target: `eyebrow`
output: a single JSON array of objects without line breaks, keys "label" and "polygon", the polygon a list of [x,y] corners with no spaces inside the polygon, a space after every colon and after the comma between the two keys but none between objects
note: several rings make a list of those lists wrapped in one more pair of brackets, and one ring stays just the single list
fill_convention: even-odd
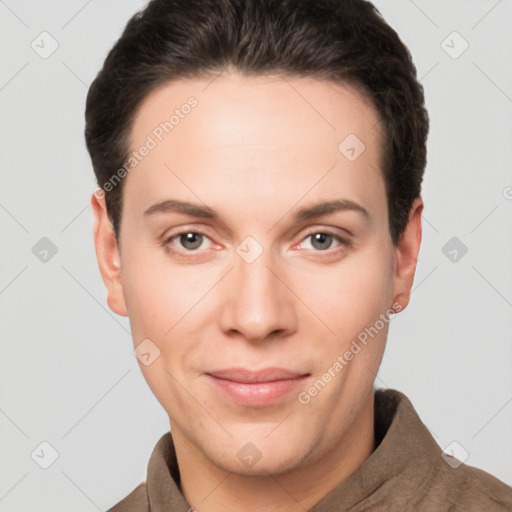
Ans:
[{"label": "eyebrow", "polygon": [[340,199],[319,203],[312,206],[303,208],[296,213],[295,218],[299,220],[307,220],[339,211],[353,211],[358,212],[364,216],[366,220],[370,220],[370,215],[367,209],[361,205],[353,201],[344,199]]},{"label": "eyebrow", "polygon": [[[308,220],[339,211],[352,211],[359,212],[366,220],[370,220],[370,215],[367,209],[361,205],[353,201],[345,199],[338,199],[319,203],[311,206],[305,207],[297,211],[293,217],[297,220]],[[181,200],[170,199],[158,203],[145,210],[144,215],[151,215],[157,213],[166,213],[175,212],[197,217],[212,219],[221,221],[220,217],[215,211],[208,207]]]}]

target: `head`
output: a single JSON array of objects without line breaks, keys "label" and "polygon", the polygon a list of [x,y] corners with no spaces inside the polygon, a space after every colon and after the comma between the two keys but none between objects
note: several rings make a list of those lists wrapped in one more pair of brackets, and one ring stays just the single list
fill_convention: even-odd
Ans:
[{"label": "head", "polygon": [[[140,364],[146,380],[168,414],[174,436],[218,467],[245,474],[283,472],[314,461],[343,441],[357,438],[357,423],[368,416],[372,403],[373,384],[384,350],[390,318],[408,304],[421,237],[421,182],[426,160],[427,117],[423,96],[409,52],[369,2],[356,0],[155,0],[131,19],[88,92],[86,111],[86,139],[100,191],[92,196],[97,257],[112,311],[129,316],[135,346],[149,347],[151,364]],[[222,378],[224,370],[235,368],[253,371],[282,368],[298,378],[266,393],[261,385],[256,397],[239,397],[251,387],[235,390]],[[245,465],[238,450],[254,445],[262,456],[256,465]]]}]

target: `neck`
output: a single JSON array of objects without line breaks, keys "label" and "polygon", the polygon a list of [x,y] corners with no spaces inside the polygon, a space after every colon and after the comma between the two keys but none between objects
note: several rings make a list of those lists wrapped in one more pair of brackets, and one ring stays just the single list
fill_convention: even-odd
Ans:
[{"label": "neck", "polygon": [[297,466],[282,473],[263,476],[246,476],[227,471],[213,464],[195,445],[191,443],[177,425],[171,422],[171,429],[180,471],[182,493],[189,504],[199,512],[228,512],[242,510],[250,510],[254,512],[302,512],[309,509],[351,476],[371,454],[375,447],[374,436],[374,405],[372,397],[344,435],[334,446],[324,439],[318,444],[324,448],[314,447],[308,456]]}]

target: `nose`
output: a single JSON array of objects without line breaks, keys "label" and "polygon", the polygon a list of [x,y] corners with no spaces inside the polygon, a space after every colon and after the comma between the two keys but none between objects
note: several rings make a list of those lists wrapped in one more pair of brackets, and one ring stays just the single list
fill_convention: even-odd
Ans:
[{"label": "nose", "polygon": [[287,278],[284,274],[282,269],[272,262],[270,251],[264,251],[256,260],[249,263],[235,253],[233,267],[224,283],[220,316],[221,329],[228,335],[233,336],[237,334],[241,337],[253,342],[264,341],[271,337],[288,335],[296,330],[297,322],[296,307],[293,294],[286,285]]}]

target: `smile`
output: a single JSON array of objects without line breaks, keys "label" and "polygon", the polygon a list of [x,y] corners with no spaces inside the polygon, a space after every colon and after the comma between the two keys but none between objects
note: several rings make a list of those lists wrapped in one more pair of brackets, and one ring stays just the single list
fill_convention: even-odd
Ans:
[{"label": "smile", "polygon": [[254,371],[238,368],[234,368],[212,372],[205,374],[214,389],[231,399],[235,404],[253,407],[264,407],[275,403],[289,395],[302,385],[309,375],[302,373],[279,368],[269,368],[262,370]]}]

